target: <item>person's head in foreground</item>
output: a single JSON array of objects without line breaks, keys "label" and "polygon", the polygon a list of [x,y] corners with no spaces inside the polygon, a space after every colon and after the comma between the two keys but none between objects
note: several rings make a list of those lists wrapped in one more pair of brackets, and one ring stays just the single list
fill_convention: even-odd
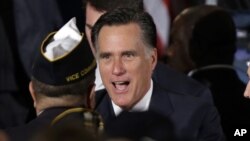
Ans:
[{"label": "person's head in foreground", "polygon": [[[74,19],[73,19],[65,25],[62,29],[55,33],[51,33],[46,37],[41,46],[39,54],[34,62],[32,69],[32,76],[31,81],[29,87],[31,95],[34,101],[34,105],[38,114],[48,108],[55,107],[62,107],[87,106],[88,93],[93,83],[94,79],[94,72],[96,65],[95,60],[88,43],[86,37],[76,33],[76,29],[71,29],[74,24]],[[66,35],[64,31],[69,31]]]}]

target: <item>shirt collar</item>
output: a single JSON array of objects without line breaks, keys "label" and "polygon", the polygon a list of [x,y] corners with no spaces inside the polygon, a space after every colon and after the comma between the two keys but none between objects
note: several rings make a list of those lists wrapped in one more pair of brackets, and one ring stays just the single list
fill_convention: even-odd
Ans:
[{"label": "shirt collar", "polygon": [[95,91],[97,91],[105,89],[105,88],[102,81],[100,74],[99,67],[99,66],[97,62],[97,67],[95,71]]},{"label": "shirt collar", "polygon": [[[137,111],[141,112],[146,111],[149,109],[149,106],[153,90],[153,83],[152,78],[150,82],[150,87],[146,94],[130,111]],[[114,112],[116,116],[120,114],[122,112],[122,108],[121,108],[118,106],[111,100]]]}]

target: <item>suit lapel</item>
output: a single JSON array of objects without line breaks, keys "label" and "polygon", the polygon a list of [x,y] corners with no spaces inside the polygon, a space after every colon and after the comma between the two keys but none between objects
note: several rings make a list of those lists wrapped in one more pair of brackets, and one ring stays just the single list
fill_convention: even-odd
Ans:
[{"label": "suit lapel", "polygon": [[153,92],[150,103],[149,110],[152,111],[162,114],[165,116],[168,116],[174,111],[173,106],[171,102],[170,98],[168,94],[168,92],[161,88],[160,87],[160,86],[156,84],[158,83],[154,83],[153,90]]},{"label": "suit lapel", "polygon": [[104,97],[103,95],[103,100],[98,104],[100,105],[97,105],[96,111],[100,113],[105,123],[109,120],[111,120],[115,118],[117,116],[115,116],[111,101],[111,100],[108,95],[107,92]]},{"label": "suit lapel", "polygon": [[[168,116],[174,111],[173,106],[169,97],[168,92],[163,89],[155,82],[154,81],[153,92],[149,107],[149,111],[151,111],[159,113],[165,116]],[[112,106],[111,101],[107,93],[105,95],[99,104],[100,105],[97,105],[96,111],[100,113],[101,114],[104,121],[105,122],[112,120],[116,117]]]}]

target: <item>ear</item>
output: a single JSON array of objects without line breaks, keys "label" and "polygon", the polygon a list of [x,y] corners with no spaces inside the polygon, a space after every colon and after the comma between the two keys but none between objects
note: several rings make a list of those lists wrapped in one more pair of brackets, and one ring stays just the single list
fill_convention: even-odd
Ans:
[{"label": "ear", "polygon": [[34,107],[36,107],[36,100],[37,102],[36,98],[36,94],[35,94],[32,81],[30,81],[29,86],[29,90],[32,98],[34,102]]},{"label": "ear", "polygon": [[152,63],[151,61],[152,65],[152,72],[154,70],[157,63],[157,50],[155,47],[152,52],[151,59],[152,57]]}]

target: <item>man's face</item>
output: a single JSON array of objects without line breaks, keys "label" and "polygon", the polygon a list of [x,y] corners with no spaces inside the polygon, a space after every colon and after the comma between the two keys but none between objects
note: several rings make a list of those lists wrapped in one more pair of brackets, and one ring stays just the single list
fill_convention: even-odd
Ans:
[{"label": "man's face", "polygon": [[98,11],[88,3],[87,2],[86,9],[86,17],[85,30],[88,42],[89,42],[91,49],[93,53],[94,54],[95,54],[95,50],[93,45],[91,41],[91,31],[94,25],[101,15],[105,13],[104,12],[100,12]]},{"label": "man's face", "polygon": [[[245,97],[250,98],[250,82],[249,80],[245,90],[244,95]],[[250,66],[248,66],[248,68],[247,73],[250,78]]]},{"label": "man's face", "polygon": [[114,26],[104,26],[100,31],[97,41],[98,46],[97,51],[97,60],[99,65],[101,77],[106,88],[110,96],[114,103],[124,109],[129,109],[133,107],[146,93],[149,90],[150,86],[151,75],[156,63],[157,54],[155,49],[151,51],[146,52],[146,47],[141,38],[141,30],[137,24],[131,23],[130,24]]}]

